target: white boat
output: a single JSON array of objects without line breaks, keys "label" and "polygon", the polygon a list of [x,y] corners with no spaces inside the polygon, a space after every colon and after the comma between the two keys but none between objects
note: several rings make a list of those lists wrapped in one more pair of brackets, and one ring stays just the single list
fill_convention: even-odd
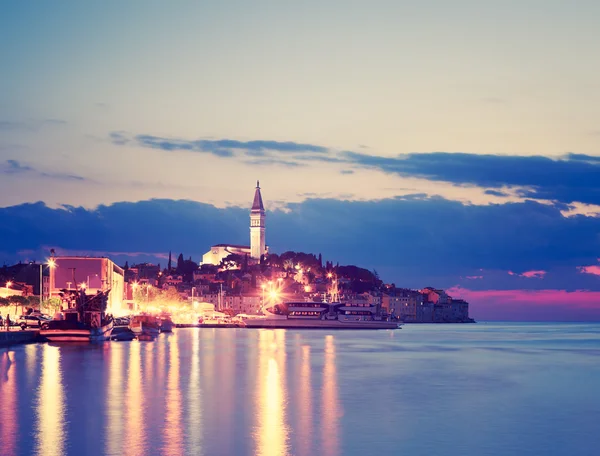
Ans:
[{"label": "white boat", "polygon": [[43,324],[40,331],[40,336],[51,342],[96,342],[109,340],[114,324],[113,317],[105,315],[107,297],[110,290],[92,295],[85,295],[85,289],[77,291],[65,292],[62,300],[67,304],[68,308],[61,312],[57,313],[53,319]]},{"label": "white boat", "polygon": [[336,302],[331,303],[319,302],[285,302],[262,308],[264,318],[245,319],[245,328],[278,328],[301,329],[399,329],[398,322],[388,321],[380,316],[375,306],[357,306]]}]

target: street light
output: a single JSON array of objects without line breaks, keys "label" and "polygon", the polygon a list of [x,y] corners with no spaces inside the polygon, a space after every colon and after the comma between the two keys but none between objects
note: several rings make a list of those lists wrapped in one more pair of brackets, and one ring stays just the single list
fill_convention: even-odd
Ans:
[{"label": "street light", "polygon": [[[39,290],[40,294],[39,307],[40,312],[41,312],[43,303],[43,269],[44,263],[40,263],[40,286]],[[48,267],[52,270],[56,265],[56,261],[52,258],[50,258],[47,263]],[[50,284],[50,279],[49,281],[49,286]]]}]

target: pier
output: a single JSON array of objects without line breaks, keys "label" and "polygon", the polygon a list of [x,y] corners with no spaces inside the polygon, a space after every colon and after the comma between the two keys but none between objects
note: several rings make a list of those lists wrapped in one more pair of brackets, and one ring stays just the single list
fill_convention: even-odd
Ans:
[{"label": "pier", "polygon": [[4,347],[8,346],[13,345],[23,344],[36,342],[40,340],[39,331],[35,330],[21,330],[11,329],[10,331],[0,330],[0,347]]}]

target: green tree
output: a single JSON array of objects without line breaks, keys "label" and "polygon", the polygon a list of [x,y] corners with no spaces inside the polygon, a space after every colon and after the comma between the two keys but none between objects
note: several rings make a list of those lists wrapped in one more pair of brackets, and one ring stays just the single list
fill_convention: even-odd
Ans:
[{"label": "green tree", "polygon": [[172,305],[176,304],[180,304],[182,301],[181,295],[180,295],[175,287],[170,287],[161,291],[160,299],[163,304]]},{"label": "green tree", "polygon": [[10,305],[10,303],[9,299],[4,297],[0,297],[0,307],[5,307]]},{"label": "green tree", "polygon": [[47,313],[51,315],[62,310],[62,302],[60,298],[56,297],[51,297],[53,298],[50,298],[44,302],[44,307]]},{"label": "green tree", "polygon": [[15,306],[15,313],[18,314],[18,307],[21,306],[21,307],[26,306],[28,301],[26,297],[19,295],[13,295],[8,298],[11,304]]},{"label": "green tree", "polygon": [[161,290],[153,286],[145,284],[137,287],[133,294],[133,299],[135,303],[139,306],[144,306],[147,304],[154,303],[160,295]]}]

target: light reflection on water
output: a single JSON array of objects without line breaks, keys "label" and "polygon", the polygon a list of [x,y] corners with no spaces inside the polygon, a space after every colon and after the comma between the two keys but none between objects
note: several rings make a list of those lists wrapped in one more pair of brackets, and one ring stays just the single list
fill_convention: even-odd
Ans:
[{"label": "light reflection on water", "polygon": [[[142,392],[141,343],[136,341],[129,344],[129,351],[128,376],[126,386],[126,394],[124,400],[124,405],[126,417],[126,435],[122,442],[121,447],[124,454],[131,452],[131,454],[143,454],[147,448],[145,430],[145,417],[143,412],[145,400],[152,400],[152,398],[145,398]],[[111,433],[110,438],[118,442],[118,438]]]},{"label": "light reflection on water", "polygon": [[264,456],[288,455],[288,431],[286,423],[286,407],[283,387],[285,379],[283,373],[285,369],[285,330],[267,330],[259,332],[259,369],[257,378],[259,385],[256,397],[257,423],[256,437],[257,454]]},{"label": "light reflection on water", "polygon": [[2,451],[9,455],[16,453],[17,433],[17,393],[16,366],[14,366],[14,353],[7,351],[3,351],[0,355],[0,375],[1,393],[0,398],[1,402],[1,408],[6,411],[0,419],[0,444],[2,444],[1,452]]},{"label": "light reflection on water", "polygon": [[14,347],[0,350],[0,452],[3,456],[39,454],[138,455],[168,454],[219,455],[261,455],[444,454],[467,456],[513,454],[528,455],[596,455],[600,399],[596,390],[600,380],[600,325],[477,325],[408,326],[399,331],[353,332],[215,329],[176,330],[173,335],[162,335],[154,342],[115,342],[92,346],[36,345]]},{"label": "light reflection on water", "polygon": [[44,345],[42,355],[42,372],[36,400],[36,423],[34,435],[36,443],[35,450],[36,454],[43,456],[58,456],[64,454],[65,432],[65,416],[64,393],[61,371],[61,355],[59,347]]}]

